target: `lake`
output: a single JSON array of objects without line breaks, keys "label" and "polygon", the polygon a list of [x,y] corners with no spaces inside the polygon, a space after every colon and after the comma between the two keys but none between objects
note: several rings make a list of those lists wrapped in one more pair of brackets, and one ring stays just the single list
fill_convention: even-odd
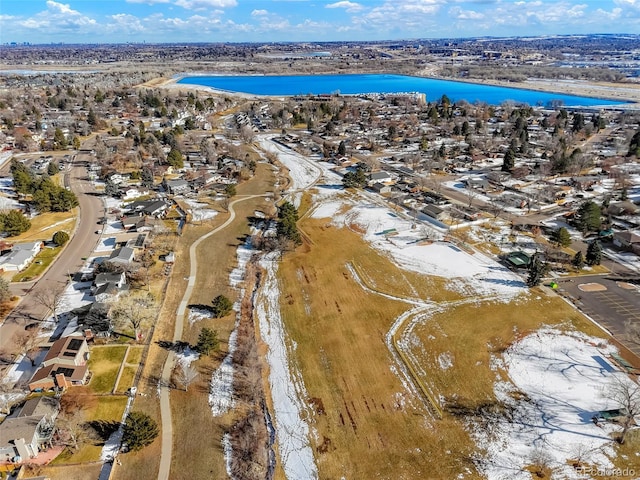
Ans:
[{"label": "lake", "polygon": [[351,74],[347,75],[256,76],[232,76],[220,75],[183,77],[177,83],[205,86],[224,91],[258,95],[281,96],[331,94],[338,93],[346,95],[373,93],[384,93],[417,92],[424,93],[428,101],[437,101],[444,93],[453,101],[465,100],[471,103],[480,102],[497,105],[507,101],[513,101],[520,104],[524,103],[534,106],[546,106],[559,101],[565,106],[583,106],[588,107],[606,105],[619,105],[627,102],[522,89],[483,85],[471,83],[424,78],[400,75],[382,74]]}]

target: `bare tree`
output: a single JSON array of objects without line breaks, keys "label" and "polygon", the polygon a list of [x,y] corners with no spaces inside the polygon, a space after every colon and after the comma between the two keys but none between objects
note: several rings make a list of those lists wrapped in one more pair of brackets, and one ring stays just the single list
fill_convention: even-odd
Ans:
[{"label": "bare tree", "polygon": [[95,407],[97,401],[97,397],[90,395],[84,395],[68,392],[60,398],[60,413],[57,418],[56,423],[57,434],[56,436],[58,444],[78,450],[81,444],[89,438],[89,432],[86,426],[86,412]]},{"label": "bare tree", "polygon": [[112,302],[112,306],[109,315],[114,324],[120,328],[129,327],[133,329],[136,342],[140,339],[140,329],[150,323],[156,318],[158,310],[157,306],[151,294],[147,292],[138,292],[123,296]]},{"label": "bare tree", "polygon": [[63,291],[49,287],[42,290],[37,291],[34,296],[35,300],[40,304],[51,310],[55,321],[57,324],[59,322],[58,313],[62,306]]},{"label": "bare tree", "polygon": [[608,400],[614,402],[620,411],[622,430],[617,439],[618,443],[624,444],[627,435],[629,430],[634,423],[635,417],[640,415],[640,385],[630,379],[625,375],[615,375],[612,381],[603,389],[603,396]]},{"label": "bare tree", "polygon": [[174,376],[179,383],[183,385],[184,391],[188,391],[188,387],[196,380],[199,374],[197,370],[189,364],[181,362],[176,365],[174,372]]},{"label": "bare tree", "polygon": [[40,350],[40,340],[37,329],[31,329],[33,330],[17,332],[13,337],[13,343],[31,362],[31,366],[35,366],[35,360]]}]

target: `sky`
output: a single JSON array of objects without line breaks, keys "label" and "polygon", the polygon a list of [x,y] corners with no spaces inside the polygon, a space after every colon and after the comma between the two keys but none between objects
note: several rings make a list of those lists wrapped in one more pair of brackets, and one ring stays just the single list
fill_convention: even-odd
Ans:
[{"label": "sky", "polygon": [[640,0],[336,0],[61,0],[0,0],[0,44],[15,42],[43,43],[212,42],[353,41],[428,38],[453,38],[483,36],[526,36],[593,33],[640,33]]}]

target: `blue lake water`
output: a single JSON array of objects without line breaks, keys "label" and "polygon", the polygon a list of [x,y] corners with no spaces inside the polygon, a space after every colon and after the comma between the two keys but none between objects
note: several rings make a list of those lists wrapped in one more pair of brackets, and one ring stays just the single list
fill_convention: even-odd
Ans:
[{"label": "blue lake water", "polygon": [[507,101],[513,101],[520,104],[524,103],[534,106],[546,106],[558,101],[565,106],[585,106],[618,105],[626,102],[597,98],[542,92],[524,89],[482,85],[471,83],[424,78],[400,75],[380,74],[354,74],[352,75],[312,75],[290,76],[225,76],[221,75],[184,77],[177,83],[200,85],[226,91],[261,95],[284,96],[314,94],[312,95],[338,93],[348,95],[371,93],[421,92],[425,94],[428,101],[437,101],[444,93],[453,101],[465,100],[471,103],[480,102],[497,105]]}]

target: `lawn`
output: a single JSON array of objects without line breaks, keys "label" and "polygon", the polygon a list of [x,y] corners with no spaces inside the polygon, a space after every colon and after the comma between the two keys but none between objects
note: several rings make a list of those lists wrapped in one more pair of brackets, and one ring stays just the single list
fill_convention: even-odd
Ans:
[{"label": "lawn", "polygon": [[127,347],[123,345],[117,345],[115,346],[94,346],[91,350],[91,354],[89,362],[89,369],[92,373],[92,377],[88,387],[94,394],[102,394],[111,393],[115,385],[117,375],[124,358]]},{"label": "lawn", "polygon": [[[80,413],[86,421],[99,420],[110,422],[120,422],[123,413],[127,402],[127,397],[123,396],[117,396],[91,395],[90,401],[86,401],[89,406]],[[80,444],[80,448],[76,451],[67,449],[52,462],[53,465],[76,464],[99,461],[102,448],[101,442],[86,441]],[[80,392],[86,387],[74,387],[74,393]]]},{"label": "lawn", "polygon": [[13,277],[11,282],[18,282],[31,280],[41,275],[49,266],[54,260],[63,247],[45,247],[38,253],[30,265],[24,270]]},{"label": "lawn", "polygon": [[116,393],[124,393],[133,385],[133,381],[138,368],[137,366],[126,365],[123,369],[118,385],[116,389]]},{"label": "lawn", "polygon": [[38,240],[47,241],[51,240],[55,232],[62,230],[71,233],[74,228],[75,220],[77,216],[77,208],[67,212],[51,212],[39,214],[31,220],[31,228],[26,232],[14,237],[9,237],[10,241],[17,243],[24,242],[30,242]]}]

